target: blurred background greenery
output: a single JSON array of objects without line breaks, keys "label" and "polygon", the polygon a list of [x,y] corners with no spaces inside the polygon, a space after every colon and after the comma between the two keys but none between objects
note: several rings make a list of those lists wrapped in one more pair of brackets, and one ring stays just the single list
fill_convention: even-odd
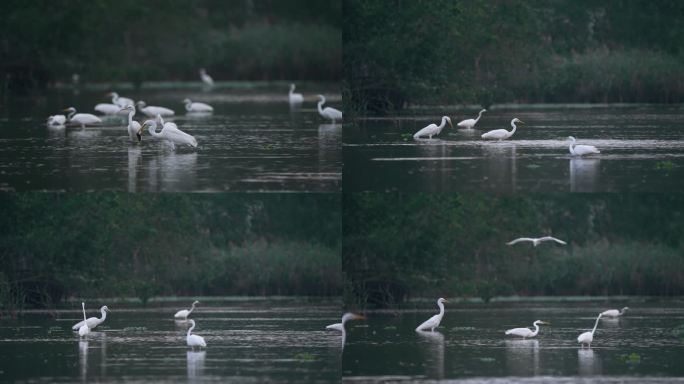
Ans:
[{"label": "blurred background greenery", "polygon": [[646,102],[667,103],[684,102],[684,2],[677,0],[611,0],[603,1],[581,0],[432,0],[428,1],[384,0],[344,0],[343,18],[345,110],[360,113],[401,109],[408,103],[476,103],[485,107],[499,102],[583,102]]},{"label": "blurred background greenery", "polygon": [[335,194],[133,194],[100,192],[95,194],[0,193],[0,276],[0,312],[32,307],[53,307],[66,298],[137,297],[145,303],[153,295],[282,295],[339,296],[342,291],[340,264],[340,196]]},{"label": "blurred background greenery", "polygon": [[[514,195],[366,193],[362,194],[345,194],[343,200],[343,266],[346,305],[362,307],[394,305],[412,297],[478,297],[487,301],[494,296],[523,295],[652,295],[671,296],[684,294],[684,196],[676,194],[600,194]],[[566,246],[546,242],[534,248],[529,242],[508,247],[507,242],[519,237],[539,237],[551,234],[568,242]]]},{"label": "blurred background greenery", "polygon": [[203,67],[217,80],[304,80],[339,81],[341,77],[342,43],[341,39],[342,5],[340,0],[119,0],[77,0],[63,1],[41,0],[5,0],[0,3],[0,78],[3,90],[21,92],[57,81],[70,82],[73,73],[79,74],[83,82],[131,82],[138,85],[144,80],[198,80],[198,68]]}]

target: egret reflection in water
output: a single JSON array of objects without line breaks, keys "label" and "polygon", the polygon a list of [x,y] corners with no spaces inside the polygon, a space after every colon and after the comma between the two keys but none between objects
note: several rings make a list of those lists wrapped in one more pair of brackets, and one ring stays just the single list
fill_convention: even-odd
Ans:
[{"label": "egret reflection in water", "polygon": [[601,362],[599,357],[593,349],[585,349],[581,348],[577,350],[578,364],[578,371],[579,375],[584,376],[593,376],[601,374]]},{"label": "egret reflection in water", "polygon": [[569,160],[569,167],[571,192],[591,192],[596,190],[600,180],[600,159],[580,158],[574,157]]},{"label": "egret reflection in water", "polygon": [[195,351],[189,350],[186,352],[187,362],[187,376],[189,381],[192,382],[201,381],[204,374],[206,352],[205,350],[201,351]]},{"label": "egret reflection in water", "polygon": [[517,188],[517,166],[516,162],[518,156],[516,143],[507,142],[491,142],[482,144],[482,149],[486,157],[485,169],[482,177],[488,178],[485,182],[505,186],[508,192],[514,192]]},{"label": "egret reflection in water", "polygon": [[81,379],[83,383],[87,382],[88,357],[88,352],[89,342],[86,340],[80,340],[78,344],[79,354],[79,364]]},{"label": "egret reflection in water", "polygon": [[419,344],[421,351],[423,352],[425,364],[428,376],[435,379],[443,379],[444,375],[445,363],[444,359],[445,353],[445,336],[439,331],[430,332],[426,331],[417,331],[416,334],[422,340]]},{"label": "egret reflection in water", "polygon": [[539,341],[530,339],[531,340],[505,340],[506,352],[506,366],[511,374],[524,376],[531,375],[538,375],[540,371],[539,350]]}]

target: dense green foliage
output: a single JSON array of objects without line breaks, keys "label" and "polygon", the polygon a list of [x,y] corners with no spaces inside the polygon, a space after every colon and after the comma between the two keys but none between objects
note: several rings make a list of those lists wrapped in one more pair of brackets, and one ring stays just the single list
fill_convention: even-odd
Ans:
[{"label": "dense green foliage", "polygon": [[144,300],[154,295],[340,295],[341,291],[340,258],[340,199],[332,194],[267,195],[225,194],[212,195],[99,193],[95,194],[57,194],[25,193],[0,195],[0,304],[0,309],[19,308],[28,305],[52,305],[67,297],[96,297],[135,296]]},{"label": "dense green foliage", "polygon": [[[380,305],[401,301],[410,296],[472,296],[487,299],[497,295],[684,295],[684,195],[586,195],[582,194],[497,196],[425,194],[346,194],[343,200],[343,266],[346,301],[350,303]],[[567,247],[546,242],[535,248],[530,243],[507,246],[507,242],[518,237],[535,237],[549,234],[568,241]]]},{"label": "dense green foliage", "polygon": [[344,0],[344,26],[343,30],[346,109],[361,112],[400,109],[407,103],[478,103],[485,106],[497,102],[684,102],[684,1],[616,0],[603,1],[581,0],[429,0]]},{"label": "dense green foliage", "polygon": [[218,80],[269,80],[278,79],[339,80],[341,75],[342,44],[341,39],[341,0],[294,0],[282,1],[260,0],[101,0],[39,1],[5,0],[0,3],[0,81],[16,90],[44,84],[54,80],[70,81],[72,73],[79,73],[85,81],[131,81],[137,84],[143,80],[197,80],[199,67],[204,67]]}]

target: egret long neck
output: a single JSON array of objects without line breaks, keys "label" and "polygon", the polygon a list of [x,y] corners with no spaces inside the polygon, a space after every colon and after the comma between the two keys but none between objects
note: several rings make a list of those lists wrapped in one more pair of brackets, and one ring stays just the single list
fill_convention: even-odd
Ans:
[{"label": "egret long neck", "polygon": [[535,328],[535,330],[532,334],[532,337],[536,336],[538,334],[539,330],[539,326],[536,322],[534,323],[533,324]]},{"label": "egret long neck", "polygon": [[161,137],[162,135],[161,133],[157,133],[156,130],[156,124],[155,122],[151,122],[148,128],[148,132],[154,137]]},{"label": "egret long neck", "polygon": [[482,115],[482,113],[485,111],[481,110],[478,115],[477,119],[475,119],[475,123],[477,123],[480,119]]},{"label": "egret long neck", "polygon": [[289,94],[292,95],[293,91],[294,93],[295,87],[293,84],[290,88]]},{"label": "egret long neck", "polygon": [[575,141],[573,138],[570,142],[569,146],[569,150],[572,155],[576,154],[575,153],[574,149]]},{"label": "egret long neck", "polygon": [[515,121],[511,121],[512,131],[510,131],[510,135],[513,135],[515,132],[517,128],[516,123],[515,125]]},{"label": "egret long neck", "polygon": [[128,115],[128,126],[130,127],[132,123],[133,117],[135,113],[135,110],[131,110]]},{"label": "egret long neck", "polygon": [[71,120],[73,116],[76,112],[77,111],[70,111],[67,117],[68,120]]},{"label": "egret long neck", "polygon": [[101,308],[101,316],[100,320],[103,321],[106,319],[106,311],[103,306],[103,308]]},{"label": "egret long neck", "polygon": [[325,98],[321,99],[318,103],[318,110],[319,114],[322,114],[323,112],[322,106],[325,102]]},{"label": "egret long neck", "polygon": [[595,331],[597,328],[599,321],[601,317],[601,315],[599,315],[596,320],[595,325],[592,330],[591,335],[592,333],[592,337],[594,335]]},{"label": "egret long neck", "polygon": [[[84,305],[84,303],[82,303],[83,316],[84,320],[85,322],[86,320],[86,315]],[[86,324],[87,326],[87,323]]]},{"label": "egret long neck", "polygon": [[193,320],[191,327],[188,330],[187,334],[188,338],[190,336],[192,331],[194,330],[195,326],[195,324]]},{"label": "egret long neck", "polygon": [[190,310],[189,310],[188,314],[190,314],[195,308],[195,303],[193,303]]},{"label": "egret long neck", "polygon": [[191,111],[191,106],[192,102],[191,101],[187,101],[185,104],[186,111]]},{"label": "egret long neck", "polygon": [[445,307],[444,309],[444,304],[442,302],[438,302],[438,305],[440,310],[439,314],[440,318],[444,315]]}]

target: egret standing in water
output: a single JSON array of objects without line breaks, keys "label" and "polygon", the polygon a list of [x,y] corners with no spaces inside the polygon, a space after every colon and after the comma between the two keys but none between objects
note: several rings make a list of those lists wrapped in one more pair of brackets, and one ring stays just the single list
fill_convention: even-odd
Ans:
[{"label": "egret standing in water", "polygon": [[600,152],[595,146],[587,145],[576,145],[576,140],[573,136],[569,136],[568,139],[570,141],[569,148],[571,155],[576,156],[581,156],[593,154],[599,154]]},{"label": "egret standing in water", "polygon": [[168,108],[156,106],[147,106],[144,101],[140,100],[136,104],[139,110],[148,117],[154,117],[160,115],[165,117],[174,116],[175,112]]},{"label": "egret standing in water", "polygon": [[425,331],[429,330],[432,331],[439,326],[444,315],[445,310],[444,307],[444,303],[449,301],[443,298],[439,298],[437,302],[440,312],[427,320],[418,326],[414,331]]},{"label": "egret standing in water", "polygon": [[540,320],[536,320],[533,324],[535,332],[528,328],[517,328],[506,330],[505,333],[507,335],[511,335],[518,336],[523,338],[536,337],[539,331],[539,325],[547,325],[551,324]]},{"label": "egret standing in water", "polygon": [[597,316],[595,325],[591,332],[585,332],[578,336],[577,340],[581,345],[583,348],[585,344],[586,345],[590,348],[593,340],[593,336],[597,328],[599,321],[602,317],[602,313]]},{"label": "egret standing in water", "polygon": [[322,108],[323,104],[327,101],[323,95],[318,95],[319,101],[317,106],[319,115],[326,119],[330,119],[334,125],[337,120],[342,120],[342,116],[343,116],[341,111],[331,107]]},{"label": "egret standing in water", "polygon": [[102,123],[102,120],[98,117],[94,115],[85,113],[76,113],[76,110],[73,106],[64,110],[65,112],[69,112],[67,116],[67,121],[72,124],[79,125],[83,128],[87,125]]},{"label": "egret standing in water", "polygon": [[112,103],[117,105],[122,108],[126,107],[128,105],[133,105],[135,104],[133,100],[129,98],[124,97],[120,97],[117,92],[111,92],[106,95],[112,97]]},{"label": "egret standing in water", "polygon": [[614,309],[610,310],[606,310],[600,314],[604,317],[616,318],[621,316],[624,315],[625,311],[629,309],[629,307],[625,307],[620,310]]},{"label": "egret standing in water", "polygon": [[67,120],[65,115],[51,115],[53,116],[49,116],[47,120],[47,124],[50,126],[64,126]]},{"label": "egret standing in water", "polygon": [[546,237],[534,238],[528,238],[526,237],[522,238],[518,238],[507,243],[507,245],[513,245],[520,242],[532,242],[533,246],[535,247],[541,243],[541,242],[550,241],[554,241],[562,245],[566,245],[567,243],[566,242],[551,236],[544,236]]},{"label": "egret standing in water", "polygon": [[193,102],[189,99],[187,98],[182,101],[185,105],[186,111],[191,112],[213,112],[213,107],[207,104],[199,102]]},{"label": "egret standing in water", "polygon": [[433,123],[423,128],[414,134],[413,138],[416,139],[426,136],[430,139],[434,136],[438,135],[446,125],[447,123],[453,128],[451,120],[448,116],[443,116],[441,122],[439,126]]},{"label": "egret standing in water", "polygon": [[199,336],[200,335],[190,334],[195,327],[195,321],[191,319],[189,322],[191,326],[188,330],[186,340],[187,346],[191,347],[191,349],[206,347],[207,345],[203,337]]},{"label": "egret standing in water", "polygon": [[106,314],[109,310],[106,305],[101,307],[100,311],[101,313],[101,318],[93,317],[86,319],[84,313],[84,320],[72,326],[72,330],[79,330],[84,324],[88,326],[89,330],[93,329],[104,322],[106,318]]},{"label": "egret standing in water", "polygon": [[214,86],[214,82],[211,76],[207,74],[206,70],[202,67],[199,71],[201,80],[205,86],[212,87]]},{"label": "egret standing in water", "polygon": [[201,303],[198,301],[194,301],[189,311],[186,309],[178,311],[173,317],[177,319],[181,319],[185,320],[195,308],[195,305]]},{"label": "egret standing in water", "polygon": [[348,321],[353,320],[360,320],[365,319],[365,316],[359,315],[354,313],[348,312],[343,315],[341,319],[341,323],[337,323],[326,326],[325,328],[331,330],[335,330],[339,331],[343,333],[346,333],[345,325]]},{"label": "egret standing in water", "polygon": [[290,88],[288,96],[289,103],[292,104],[301,104],[303,101],[303,95],[300,93],[294,93],[295,89],[295,84],[290,84]]},{"label": "egret standing in water", "polygon": [[82,302],[83,317],[84,319],[81,326],[78,329],[78,333],[80,337],[84,337],[88,335],[90,333],[90,329],[87,323],[85,309],[84,302]]},{"label": "egret standing in water", "polygon": [[128,111],[128,124],[127,128],[130,139],[135,142],[142,142],[142,135],[143,131],[141,126],[139,122],[133,120],[133,116],[135,115],[136,111],[135,107],[133,105],[129,105],[121,109],[121,111]]},{"label": "egret standing in water", "polygon": [[525,123],[517,118],[513,118],[511,122],[512,130],[508,131],[504,129],[500,129],[494,130],[484,133],[481,137],[486,140],[497,140],[501,141],[510,138],[514,134],[517,128],[516,123],[525,124]]},{"label": "egret standing in water", "polygon": [[157,123],[153,120],[148,120],[143,123],[142,129],[148,128],[148,132],[155,138],[165,140],[170,143],[172,149],[176,150],[176,144],[181,145],[187,145],[193,147],[197,147],[197,142],[195,138],[177,128],[175,124],[171,123],[165,123],[160,132],[156,132]]},{"label": "egret standing in water", "polygon": [[482,113],[487,111],[486,109],[482,109],[479,113],[477,119],[468,119],[461,121],[457,124],[458,127],[466,129],[473,129],[474,127],[480,119],[482,115]]}]

